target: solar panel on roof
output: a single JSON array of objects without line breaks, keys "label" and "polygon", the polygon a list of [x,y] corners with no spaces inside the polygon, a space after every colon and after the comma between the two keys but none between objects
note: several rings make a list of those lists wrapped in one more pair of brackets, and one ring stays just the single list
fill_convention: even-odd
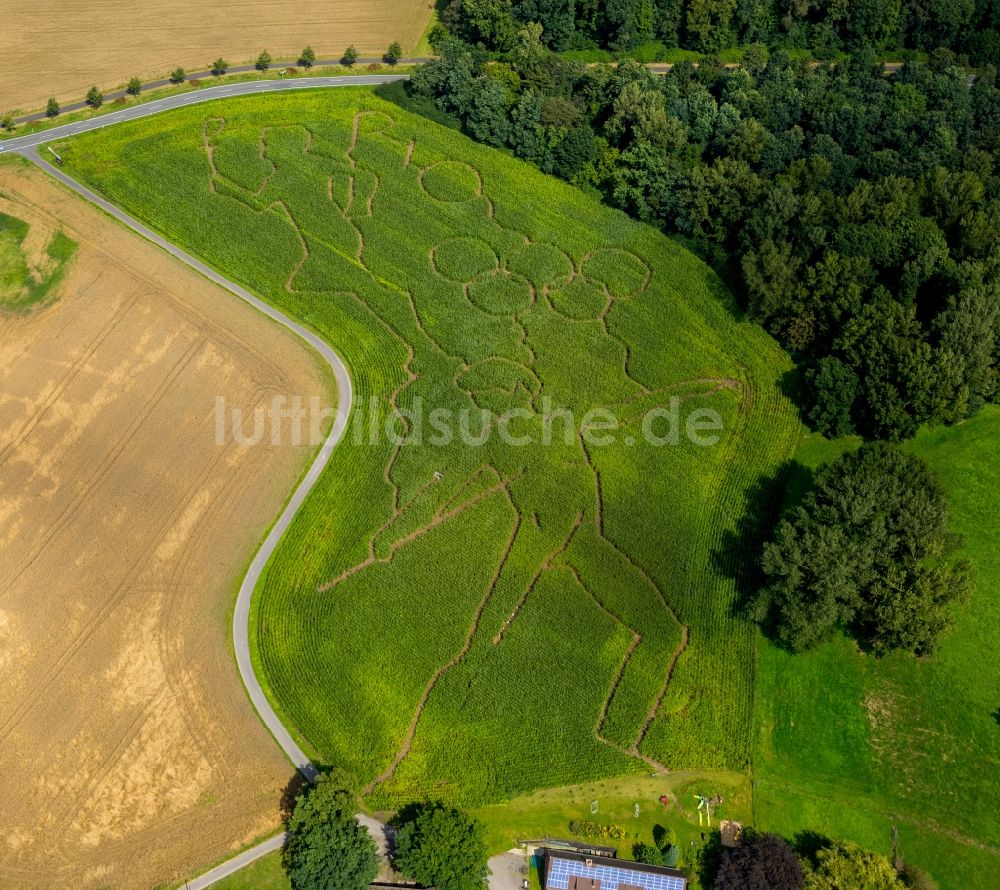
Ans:
[{"label": "solar panel on roof", "polygon": [[578,877],[600,881],[602,890],[617,890],[620,885],[639,887],[643,890],[685,890],[685,882],[683,877],[649,874],[623,866],[613,866],[602,864],[596,864],[589,866],[584,862],[553,857],[545,890],[569,890],[571,878]]}]

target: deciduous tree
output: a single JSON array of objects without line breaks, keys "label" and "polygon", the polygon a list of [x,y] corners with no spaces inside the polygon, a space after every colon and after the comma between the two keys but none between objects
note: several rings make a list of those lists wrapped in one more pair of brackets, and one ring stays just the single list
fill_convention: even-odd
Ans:
[{"label": "deciduous tree", "polygon": [[784,839],[774,834],[757,834],[748,830],[735,848],[724,851],[715,879],[714,890],[803,890],[803,870],[799,859]]},{"label": "deciduous tree", "polygon": [[391,43],[383,57],[385,62],[391,65],[396,65],[402,57],[403,53],[400,43],[397,40],[396,42]]},{"label": "deciduous tree", "polygon": [[932,651],[940,635],[952,625],[955,607],[966,600],[971,586],[968,563],[948,559],[958,544],[949,530],[947,502],[923,461],[884,443],[874,443],[842,457],[818,473],[813,487],[792,514],[778,524],[774,540],[763,548],[762,565],[767,580],[755,607],[759,619],[774,618],[778,638],[794,650],[808,649],[825,640],[839,627],[851,630],[879,655],[896,649],[920,654]]},{"label": "deciduous tree", "polygon": [[483,890],[489,873],[484,831],[480,823],[458,810],[439,804],[432,803],[417,807],[403,817],[396,836],[395,866],[405,875],[427,886],[434,886],[441,890]]},{"label": "deciduous tree", "polygon": [[379,858],[377,846],[367,829],[359,824],[356,817],[357,801],[343,775],[322,775],[314,787],[306,790],[298,799],[288,823],[288,840],[282,856],[293,890],[365,890],[379,872]]},{"label": "deciduous tree", "polygon": [[806,890],[904,890],[905,886],[886,857],[866,851],[854,844],[840,843],[817,851],[817,866],[807,872],[804,885]]}]

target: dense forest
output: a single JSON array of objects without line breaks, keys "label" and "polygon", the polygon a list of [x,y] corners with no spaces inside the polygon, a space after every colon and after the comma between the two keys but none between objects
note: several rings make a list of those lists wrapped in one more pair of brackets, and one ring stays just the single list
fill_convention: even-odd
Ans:
[{"label": "dense forest", "polygon": [[[1000,328],[1000,92],[992,66],[970,73],[951,49],[934,49],[926,63],[909,62],[888,75],[868,42],[836,62],[794,61],[785,50],[749,45],[739,67],[681,63],[664,77],[631,60],[617,65],[583,65],[550,49],[576,40],[585,23],[587,39],[619,40],[609,22],[628,8],[662,28],[664,5],[644,2],[564,3],[559,0],[462,0],[447,11],[450,33],[440,29],[434,39],[439,58],[415,72],[410,89],[418,108],[453,120],[478,141],[503,148],[602,197],[633,215],[689,241],[730,283],[747,310],[791,352],[801,370],[799,391],[806,420],[824,434],[899,440],[911,436],[922,423],[956,423],[999,397]],[[739,40],[752,16],[733,3],[729,24]],[[690,31],[692,1],[678,19]],[[969,3],[967,19],[988,13]],[[915,14],[895,4],[898,15],[910,22]],[[883,9],[882,0],[858,8]]]},{"label": "dense forest", "polygon": [[470,43],[482,43],[492,50],[511,51],[517,43],[519,29],[531,22],[542,24],[542,43],[553,50],[604,48],[623,53],[654,40],[666,47],[712,52],[755,42],[808,49],[820,58],[866,45],[882,48],[931,51],[942,46],[967,55],[974,65],[1000,62],[1000,2],[994,0],[759,0],[449,0],[440,17],[452,34]]}]

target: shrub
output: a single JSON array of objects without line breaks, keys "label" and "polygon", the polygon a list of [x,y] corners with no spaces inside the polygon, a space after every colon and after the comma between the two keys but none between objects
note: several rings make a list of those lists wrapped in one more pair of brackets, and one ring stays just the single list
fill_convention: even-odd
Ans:
[{"label": "shrub", "polygon": [[[623,840],[627,838],[628,834],[627,830],[621,826],[614,824],[607,824],[594,822],[590,820],[572,823],[570,826],[574,833],[584,837],[593,838]],[[575,823],[576,829],[572,829]]]},{"label": "shrub", "polygon": [[680,848],[677,843],[674,831],[670,828],[659,825],[655,825],[653,832],[653,837],[655,845],[660,851],[662,856],[663,864],[669,867],[676,867],[680,858]]},{"label": "shrub", "polygon": [[174,84],[180,84],[184,82],[185,78],[185,70],[181,67],[177,67],[171,73],[169,77],[170,82]]},{"label": "shrub", "polygon": [[925,872],[921,869],[911,864],[905,864],[900,875],[905,886],[911,890],[938,890],[938,884]]},{"label": "shrub", "polygon": [[806,371],[805,380],[811,392],[811,405],[807,413],[809,423],[819,432],[828,437],[836,438],[854,433],[851,414],[856,398],[859,381],[857,375],[851,367],[836,357],[822,357],[815,368]]},{"label": "shrub", "polygon": [[451,36],[447,28],[439,22],[432,26],[428,34],[428,42],[435,53],[440,53],[439,47]]},{"label": "shrub", "polygon": [[5,114],[0,120],[0,128],[1,128],[9,132],[15,130],[15,122],[12,114]]},{"label": "shrub", "polygon": [[664,865],[664,856],[659,849],[652,845],[640,842],[633,845],[632,852],[634,859],[638,862],[650,865]]},{"label": "shrub", "polygon": [[103,103],[103,94],[95,85],[90,88],[87,93],[85,99],[86,103],[95,109],[100,107]]},{"label": "shrub", "polygon": [[225,74],[229,67],[229,63],[221,57],[218,57],[212,64],[210,70],[213,75],[218,76]]},{"label": "shrub", "polygon": [[142,81],[137,77],[132,77],[128,82],[125,89],[129,95],[136,96],[142,91]]}]

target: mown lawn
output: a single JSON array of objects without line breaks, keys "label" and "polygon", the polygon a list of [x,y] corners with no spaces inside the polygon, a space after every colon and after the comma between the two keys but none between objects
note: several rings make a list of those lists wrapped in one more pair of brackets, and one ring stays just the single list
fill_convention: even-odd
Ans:
[{"label": "mown lawn", "polygon": [[[504,804],[479,808],[472,812],[487,827],[487,841],[491,855],[515,848],[522,841],[537,841],[547,838],[573,838],[571,822],[588,822],[621,827],[628,833],[624,839],[607,838],[589,839],[595,843],[617,847],[622,858],[632,858],[632,846],[638,842],[653,844],[658,827],[671,832],[682,852],[681,866],[692,861],[702,842],[701,835],[710,831],[708,824],[699,824],[696,795],[723,797],[723,803],[713,811],[713,829],[722,818],[750,824],[751,818],[751,786],[746,774],[680,771],[663,776],[631,776],[560,788],[546,789],[516,798]],[[661,795],[669,798],[666,807],[660,801]],[[592,813],[592,805],[597,801],[597,814]]]},{"label": "mown lawn", "polygon": [[[347,437],[279,550],[256,597],[253,636],[260,673],[275,706],[319,760],[351,769],[377,808],[429,794],[467,805],[488,804],[542,788],[650,771],[654,763],[674,768],[743,769],[750,763],[755,631],[735,613],[773,502],[772,480],[797,445],[801,427],[781,385],[789,361],[759,328],[740,320],[725,289],[707,267],[677,244],[510,158],[391,105],[365,89],[337,90],[226,100],[88,134],[61,146],[67,169],[175,241],[313,328],[339,350],[351,368],[358,400]],[[682,425],[695,409],[715,411],[723,426],[717,443],[703,448],[685,436],[656,447],[641,434],[644,416],[674,407]],[[465,414],[468,432],[487,430],[512,408],[523,412],[510,429],[533,444],[436,442],[426,417],[430,408]],[[622,425],[612,444],[595,445],[562,435],[567,410],[578,420],[598,408],[610,409]],[[369,420],[407,432],[403,447],[369,432]],[[672,421],[661,416],[651,431],[665,435]]]},{"label": "mown lawn", "polygon": [[[899,829],[902,854],[930,871],[943,888],[991,887],[1000,864],[1000,809],[995,804],[1000,795],[1000,617],[1000,551],[996,545],[1000,514],[1000,408],[990,407],[957,428],[925,430],[907,447],[928,461],[946,489],[951,503],[954,529],[964,537],[966,554],[976,566],[976,589],[972,600],[960,613],[957,624],[931,659],[895,655],[879,660],[861,654],[846,637],[803,655],[790,655],[762,640],[758,668],[758,730],[754,770],[756,782],[755,811],[758,825],[788,834],[810,829],[855,840],[889,853],[892,823]],[[856,443],[808,440],[798,455],[803,467],[818,465]]]}]

